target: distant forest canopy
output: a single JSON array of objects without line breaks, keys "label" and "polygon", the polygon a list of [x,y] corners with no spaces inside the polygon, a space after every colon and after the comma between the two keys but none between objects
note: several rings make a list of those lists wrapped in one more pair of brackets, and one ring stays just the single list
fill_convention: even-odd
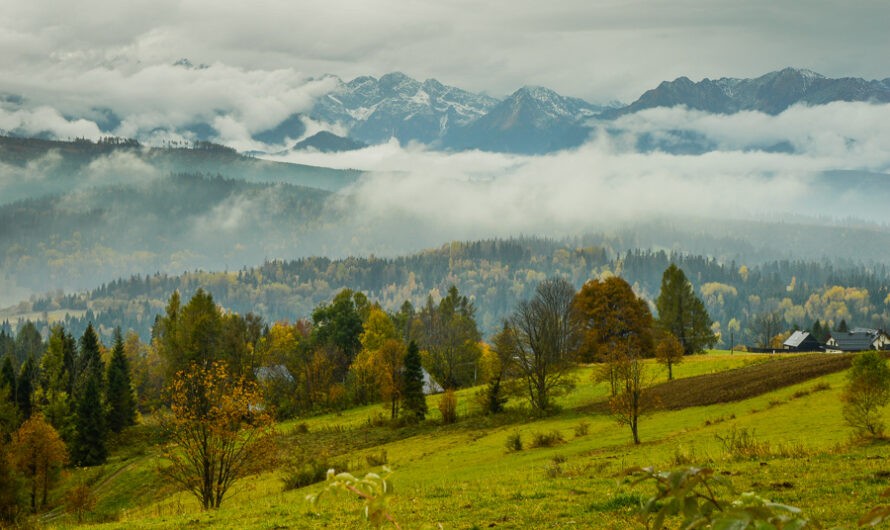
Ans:
[{"label": "distant forest canopy", "polygon": [[199,288],[207,290],[224,309],[242,314],[252,312],[270,322],[308,318],[316,307],[331,300],[344,287],[360,292],[393,313],[407,300],[419,308],[430,294],[437,301],[454,285],[473,302],[482,334],[489,338],[520,300],[530,298],[540,280],[553,276],[564,277],[578,289],[587,280],[615,274],[623,277],[654,308],[664,270],[673,262],[682,269],[705,304],[723,347],[742,344],[754,345],[758,342],[757,318],[767,314],[778,314],[784,332],[798,327],[807,330],[817,321],[834,329],[843,320],[850,326],[885,328],[890,320],[890,274],[885,266],[798,261],[776,261],[752,265],[694,255],[647,250],[634,250],[619,254],[582,238],[562,241],[534,238],[454,242],[436,249],[398,258],[307,258],[290,261],[269,261],[258,267],[226,272],[191,272],[176,276],[160,274],[115,280],[83,295],[58,293],[18,304],[13,313],[38,315],[38,330],[48,333],[47,315],[56,315],[75,336],[92,320],[107,340],[114,326],[135,330],[147,342],[156,316],[160,314],[174,289],[186,300]]}]

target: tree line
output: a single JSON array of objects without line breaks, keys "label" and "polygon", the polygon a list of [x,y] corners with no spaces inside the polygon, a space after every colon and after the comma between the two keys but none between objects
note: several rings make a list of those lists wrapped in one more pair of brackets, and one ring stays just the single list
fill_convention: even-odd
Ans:
[{"label": "tree line", "polygon": [[[114,280],[84,295],[55,295],[39,298],[21,307],[21,311],[69,311],[64,325],[79,334],[92,321],[108,341],[115,326],[135,330],[147,341],[157,313],[162,310],[174,289],[189,297],[199,288],[214,294],[214,299],[230,310],[244,314],[253,311],[271,322],[300,316],[308,318],[316,307],[346,287],[361,291],[391,312],[397,310],[405,300],[421,307],[429,294],[440,298],[453,283],[474,305],[479,329],[487,336],[496,332],[518,302],[531,296],[537,283],[550,276],[564,277],[577,289],[589,278],[613,274],[625,279],[652,306],[659,292],[662,272],[672,263],[684,270],[711,317],[719,345],[727,348],[742,344],[757,346],[762,342],[753,325],[762,315],[775,313],[781,330],[811,329],[818,320],[821,328],[837,329],[842,319],[849,325],[882,328],[890,322],[890,275],[884,266],[842,265],[796,261],[778,261],[749,265],[678,253],[632,251],[616,254],[613,241],[595,237],[567,242],[532,238],[454,243],[437,249],[399,258],[307,258],[291,261],[270,261],[259,267],[219,273],[191,272],[176,276],[158,274]],[[49,326],[42,320],[38,326],[44,334]]]}]

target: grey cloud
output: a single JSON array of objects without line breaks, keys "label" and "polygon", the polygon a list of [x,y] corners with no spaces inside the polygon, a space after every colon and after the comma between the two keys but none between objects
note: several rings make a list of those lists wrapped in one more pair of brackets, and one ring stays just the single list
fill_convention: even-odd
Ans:
[{"label": "grey cloud", "polygon": [[[14,83],[25,90],[53,92],[53,77],[39,74],[71,67],[81,72],[103,65],[144,69],[188,56],[197,63],[226,64],[244,71],[271,72],[286,68],[312,75],[332,73],[347,77],[401,70],[416,77],[431,77],[472,90],[504,95],[525,84],[544,84],[566,94],[599,101],[632,99],[662,80],[678,77],[754,76],[789,65],[809,68],[831,76],[886,77],[890,71],[890,56],[884,53],[890,43],[884,24],[890,14],[890,4],[877,1],[839,3],[826,0],[800,5],[790,2],[710,0],[599,2],[580,0],[544,3],[531,1],[439,2],[376,0],[234,3],[193,0],[112,4],[100,0],[61,5],[25,0],[10,0],[0,23],[0,42],[6,52],[0,60],[10,79],[34,79],[34,83]],[[93,85],[97,100],[106,95],[101,85]]]}]

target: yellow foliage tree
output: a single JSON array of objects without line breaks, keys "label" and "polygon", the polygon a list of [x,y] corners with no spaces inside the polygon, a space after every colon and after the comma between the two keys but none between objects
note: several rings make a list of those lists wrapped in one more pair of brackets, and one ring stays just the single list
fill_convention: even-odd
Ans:
[{"label": "yellow foliage tree", "polygon": [[11,456],[17,470],[25,477],[28,482],[30,493],[30,504],[32,512],[37,513],[39,507],[46,504],[48,491],[57,474],[58,470],[67,460],[66,448],[57,431],[38,413],[34,415],[24,423],[12,436],[11,451]]},{"label": "yellow foliage tree", "polygon": [[193,364],[187,369],[177,373],[169,388],[172,415],[163,418],[163,426],[171,441],[164,454],[170,464],[161,471],[194,495],[201,503],[203,509],[218,508],[232,483],[238,479],[261,470],[268,464],[274,452],[272,417],[264,408],[256,385],[243,379],[234,379],[228,374],[225,362],[216,361],[207,366]]}]

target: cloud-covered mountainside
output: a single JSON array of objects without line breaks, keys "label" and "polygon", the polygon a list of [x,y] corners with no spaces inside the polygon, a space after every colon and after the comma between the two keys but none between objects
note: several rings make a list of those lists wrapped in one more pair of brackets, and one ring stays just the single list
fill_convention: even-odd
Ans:
[{"label": "cloud-covered mountainside", "polygon": [[[751,263],[772,259],[822,259],[870,263],[890,260],[890,245],[881,243],[888,233],[890,189],[890,105],[869,101],[836,101],[821,105],[792,104],[778,113],[741,109],[718,113],[682,106],[648,108],[607,119],[596,118],[597,108],[542,88],[524,88],[502,102],[431,82],[418,83],[405,76],[393,75],[344,83],[332,77],[303,83],[317,93],[282,109],[283,121],[267,118],[253,129],[295,140],[306,139],[302,149],[248,156],[218,145],[171,140],[156,148],[121,140],[63,142],[39,139],[0,137],[0,305],[57,288],[80,289],[132,273],[179,273],[186,269],[233,270],[275,258],[364,255],[392,256],[441,245],[445,241],[533,235],[561,238],[587,234],[620,235],[623,248],[665,248]],[[459,107],[461,116],[441,122],[443,143],[459,130],[474,131],[488,144],[518,142],[513,125],[531,122],[539,131],[560,130],[575,148],[533,155],[466,149],[444,150],[418,142],[363,145],[348,138],[351,130],[386,106],[393,121],[415,131],[435,112]],[[84,125],[70,113],[29,110],[25,99],[6,98],[5,124],[11,116],[54,116],[71,127]],[[397,121],[395,101],[410,100],[414,121]],[[225,96],[209,92],[207,98],[218,104],[240,92],[235,89]],[[336,108],[352,110],[338,115],[333,134],[327,128]],[[216,69],[177,66],[185,75]],[[322,100],[330,115],[310,117]],[[165,123],[174,131],[189,120],[181,117]],[[207,106],[195,98],[193,116]],[[548,142],[553,138],[542,132],[535,141]],[[243,90],[245,108],[254,100]],[[249,138],[247,146],[267,145]],[[820,78],[806,74],[814,87]]]},{"label": "cloud-covered mountainside", "polygon": [[[564,96],[546,88],[525,86],[502,98],[471,92],[430,79],[420,82],[396,71],[378,78],[364,76],[345,82],[337,77],[305,78],[290,70],[244,70],[220,64],[196,66],[185,60],[169,65],[156,65],[139,69],[96,69],[68,81],[66,92],[57,94],[44,87],[32,93],[18,93],[0,83],[0,131],[15,135],[60,138],[86,137],[95,140],[104,135],[133,138],[149,144],[165,141],[214,141],[243,151],[273,153],[310,149],[325,151],[349,150],[360,144],[380,145],[394,139],[403,145],[418,143],[442,151],[478,150],[523,154],[541,154],[579,147],[607,121],[648,109],[680,107],[720,114],[748,111],[776,115],[795,105],[822,105],[840,101],[882,103],[890,102],[890,79],[870,81],[857,78],[830,79],[806,70],[788,68],[751,79],[724,78],[694,82],[685,77],[660,84],[629,105],[603,106]],[[707,150],[711,147],[699,138],[685,134],[677,145],[652,139],[642,147],[669,150]],[[331,135],[319,144],[315,135],[321,131]],[[102,83],[88,90],[89,79]],[[146,89],[164,82],[164,90]],[[687,132],[678,124],[678,134]]]}]

